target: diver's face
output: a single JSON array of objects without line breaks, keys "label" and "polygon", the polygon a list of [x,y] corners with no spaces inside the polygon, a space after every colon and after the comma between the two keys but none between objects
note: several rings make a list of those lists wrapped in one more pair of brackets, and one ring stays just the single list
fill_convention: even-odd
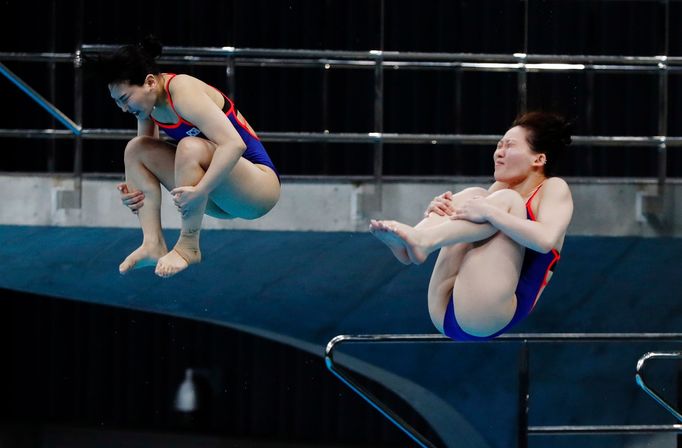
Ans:
[{"label": "diver's face", "polygon": [[532,150],[528,141],[529,131],[521,126],[515,126],[507,131],[503,137],[498,143],[494,155],[494,176],[496,180],[507,183],[513,183],[522,181],[532,173],[534,167],[538,165],[539,161],[545,155],[536,153]]},{"label": "diver's face", "polygon": [[156,82],[148,82],[149,75],[142,86],[131,84],[127,81],[123,82],[109,84],[109,89],[111,97],[124,112],[128,112],[132,114],[139,120],[146,119],[150,116],[156,102],[156,94],[154,88]]}]

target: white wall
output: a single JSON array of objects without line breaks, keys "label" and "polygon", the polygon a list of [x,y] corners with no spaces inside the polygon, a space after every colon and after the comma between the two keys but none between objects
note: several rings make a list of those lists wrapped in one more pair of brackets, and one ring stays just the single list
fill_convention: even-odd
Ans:
[{"label": "white wall", "polygon": [[[418,222],[426,205],[432,197],[446,190],[456,191],[474,185],[470,183],[384,183],[382,195],[382,211],[377,210],[373,185],[342,182],[289,181],[283,184],[281,200],[269,214],[257,220],[249,221],[240,219],[223,221],[205,217],[205,228],[226,229],[339,231],[366,230],[369,217],[397,219],[412,224]],[[0,190],[4,194],[0,208],[0,225],[94,226],[99,227],[137,227],[137,218],[120,203],[115,180],[84,179],[82,208],[68,208],[74,184],[72,178],[55,176],[0,174]],[[649,236],[666,235],[682,236],[682,221],[676,199],[679,186],[675,184],[668,185],[659,218],[637,220],[638,198],[645,194],[655,194],[657,189],[654,184],[620,182],[616,181],[596,182],[590,183],[574,183],[571,187],[575,204],[574,218],[569,231],[573,235]],[[180,220],[166,191],[162,208],[162,219],[164,227],[179,228]]]}]

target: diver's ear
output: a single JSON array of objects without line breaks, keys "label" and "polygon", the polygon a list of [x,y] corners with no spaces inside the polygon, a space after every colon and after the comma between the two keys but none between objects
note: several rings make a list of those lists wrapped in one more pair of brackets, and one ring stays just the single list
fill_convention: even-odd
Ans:
[{"label": "diver's ear", "polygon": [[158,83],[157,77],[153,74],[149,74],[145,77],[144,84],[144,85],[152,89],[154,89]]},{"label": "diver's ear", "polygon": [[547,158],[545,154],[543,153],[539,153],[535,158],[534,163],[533,161],[533,166],[542,166],[546,165],[547,161]]}]

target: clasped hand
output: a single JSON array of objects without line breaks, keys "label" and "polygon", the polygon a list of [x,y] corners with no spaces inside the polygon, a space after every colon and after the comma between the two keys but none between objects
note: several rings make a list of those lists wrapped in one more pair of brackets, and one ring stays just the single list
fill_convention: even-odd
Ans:
[{"label": "clasped hand", "polygon": [[192,186],[184,186],[182,187],[178,187],[170,191],[175,205],[182,217],[185,217],[204,205],[207,200],[208,195],[204,192],[196,187]]},{"label": "clasped hand", "polygon": [[482,223],[487,221],[488,213],[490,209],[490,204],[484,200],[484,196],[474,196],[456,207],[453,204],[453,196],[452,192],[448,191],[433,199],[424,214],[427,218],[431,212],[441,216],[446,216],[450,219],[455,220],[465,220],[476,223]]},{"label": "clasped hand", "polygon": [[131,210],[133,214],[138,214],[139,210],[144,204],[144,200],[145,196],[143,192],[138,190],[130,191],[126,183],[117,183],[117,189],[120,193],[120,198],[123,204]]},{"label": "clasped hand", "polygon": [[483,223],[487,222],[491,205],[485,200],[485,197],[479,196],[474,196],[463,203],[454,209],[454,213],[450,215],[450,219],[455,220],[464,220],[476,223]]}]

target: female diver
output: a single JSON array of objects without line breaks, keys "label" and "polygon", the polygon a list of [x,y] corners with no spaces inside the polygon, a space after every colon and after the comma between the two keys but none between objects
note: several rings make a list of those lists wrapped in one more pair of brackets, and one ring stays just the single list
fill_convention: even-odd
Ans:
[{"label": "female diver", "polygon": [[559,257],[573,212],[573,202],[567,182],[557,177],[552,177],[555,166],[571,141],[568,122],[555,114],[532,112],[519,117],[499,142],[494,153],[494,183],[488,188],[469,188],[454,194],[447,192],[435,198],[426,210],[424,219],[414,227],[394,221],[371,221],[370,232],[390,248],[395,257],[404,264],[422,264],[432,252],[440,249],[428,289],[428,306],[431,319],[438,330],[455,340],[486,340],[502,334],[530,313],[551,277]]},{"label": "female diver", "polygon": [[[279,177],[271,160],[253,129],[227,96],[197,78],[182,74],[161,73],[154,59],[161,54],[161,46],[154,38],[148,37],[141,44],[124,46],[112,55],[100,59],[100,69],[106,77],[111,97],[121,109],[137,117],[137,136],[127,143],[124,154],[126,182],[118,185],[122,202],[138,215],[143,234],[143,243],[121,263],[119,269],[122,274],[139,267],[155,265],[155,273],[162,277],[170,277],[201,260],[199,236],[204,213],[220,219],[244,218],[254,219],[262,216],[274,207],[280,196]],[[170,191],[182,219],[180,236],[172,250],[168,251],[162,232],[160,215],[161,195],[160,184]],[[159,128],[176,142],[172,143],[159,137]]]}]

